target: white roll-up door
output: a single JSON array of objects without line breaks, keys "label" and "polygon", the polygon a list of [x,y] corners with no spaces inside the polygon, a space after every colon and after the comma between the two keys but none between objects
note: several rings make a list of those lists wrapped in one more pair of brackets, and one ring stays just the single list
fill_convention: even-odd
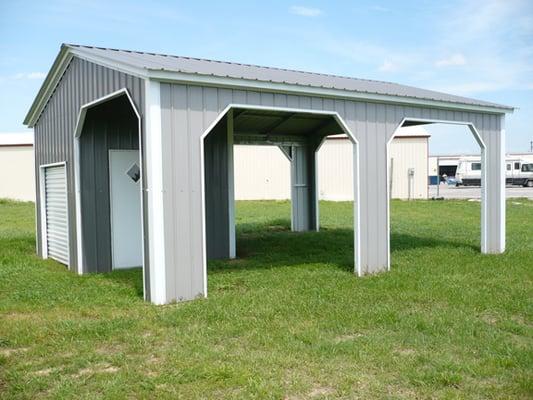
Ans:
[{"label": "white roll-up door", "polygon": [[68,266],[69,262],[68,220],[67,195],[66,170],[65,165],[58,166],[46,167],[44,170],[45,201],[46,221],[47,249],[48,257],[52,258]]}]

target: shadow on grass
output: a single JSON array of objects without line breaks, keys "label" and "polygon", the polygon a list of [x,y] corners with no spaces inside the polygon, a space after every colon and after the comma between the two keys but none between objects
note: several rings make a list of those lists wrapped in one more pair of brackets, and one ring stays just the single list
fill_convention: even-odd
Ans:
[{"label": "shadow on grass", "polygon": [[457,248],[464,248],[476,251],[480,251],[480,246],[473,245],[457,240],[448,240],[436,237],[426,236],[417,236],[406,234],[391,233],[391,252],[404,251],[419,248],[434,248],[438,247]]},{"label": "shadow on grass", "polygon": [[[344,228],[332,228],[324,227],[318,232],[290,232],[290,220],[281,219],[264,223],[246,223],[237,225],[237,260],[210,260],[208,266],[208,272],[213,273],[252,268],[288,267],[301,264],[320,263],[334,265],[346,271],[353,271],[353,230]],[[466,248],[470,250],[479,251],[479,246],[474,246],[463,241],[446,239],[428,236],[417,236],[401,233],[391,233],[391,252],[400,252],[420,248]]]},{"label": "shadow on grass", "polygon": [[134,290],[137,296],[143,297],[143,284],[142,267],[137,267],[135,268],[130,268],[121,270],[117,270],[107,273],[102,274],[103,277],[112,281],[122,286],[130,288]]},{"label": "shadow on grass", "polygon": [[[348,272],[353,272],[353,230],[323,227],[319,232],[302,232],[298,233],[290,231],[290,221],[283,219],[267,221],[263,223],[242,223],[237,226],[237,258],[233,260],[208,260],[208,272],[212,274],[234,272],[249,269],[289,268],[293,266],[309,264],[329,264]],[[462,241],[449,240],[436,237],[428,237],[394,233],[391,236],[391,251],[395,253],[420,248],[465,248],[472,250],[479,251],[479,247],[471,245]],[[106,278],[134,289],[139,297],[143,296],[142,268],[133,268],[126,270],[120,270],[105,274]]]}]

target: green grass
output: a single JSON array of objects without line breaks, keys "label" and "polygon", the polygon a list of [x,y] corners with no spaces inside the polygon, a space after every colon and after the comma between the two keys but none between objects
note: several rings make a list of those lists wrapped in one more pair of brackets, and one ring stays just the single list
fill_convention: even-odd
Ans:
[{"label": "green grass", "polygon": [[479,203],[460,201],[392,202],[392,272],[358,279],[353,274],[352,204],[323,202],[321,209],[322,228],[320,233],[291,234],[288,202],[240,202],[237,208],[238,260],[211,262],[209,266],[208,299],[157,307],[143,302],[141,270],[119,271],[104,275],[76,276],[54,261],[38,259],[34,254],[34,212],[32,204],[0,201],[0,398],[161,398],[182,399],[267,398],[279,399],[330,398],[533,398],[533,235],[533,201],[515,200],[508,203],[507,230],[508,251],[501,256],[479,254]]}]

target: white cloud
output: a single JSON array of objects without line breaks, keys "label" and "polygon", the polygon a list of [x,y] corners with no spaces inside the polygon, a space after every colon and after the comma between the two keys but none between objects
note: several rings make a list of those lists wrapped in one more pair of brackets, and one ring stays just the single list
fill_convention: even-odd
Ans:
[{"label": "white cloud", "polygon": [[479,8],[479,3],[475,0],[463,0],[455,7],[444,8],[442,14],[431,23],[434,34],[425,45],[411,44],[391,45],[374,41],[363,41],[344,37],[340,38],[325,34],[311,33],[315,39],[313,43],[322,50],[343,58],[352,64],[352,71],[355,76],[361,71],[360,77],[367,77],[375,79],[393,79],[408,84],[467,96],[507,90],[531,90],[530,79],[533,74],[533,46],[530,39],[533,34],[533,3],[527,0],[509,0],[505,2],[494,0],[486,0],[487,7]]},{"label": "white cloud", "polygon": [[12,79],[17,80],[22,80],[27,79],[31,80],[38,79],[43,79],[46,77],[46,73],[40,72],[31,72],[29,73],[18,73],[12,76]]},{"label": "white cloud", "polygon": [[441,59],[436,61],[435,64],[438,67],[459,66],[464,65],[467,63],[465,58],[463,54],[459,53],[455,54],[454,54],[447,58]]},{"label": "white cloud", "polygon": [[40,72],[30,72],[32,73],[28,73],[27,76],[28,79],[43,79],[46,77],[46,73]]},{"label": "white cloud", "polygon": [[[419,52],[407,49],[400,50],[400,51],[378,44],[356,40],[337,39],[326,34],[316,35],[313,43],[323,51],[346,59],[357,65],[360,69],[367,68],[381,72],[389,72],[408,71],[422,64],[424,60]],[[382,79],[378,76],[358,76],[378,79]]]},{"label": "white cloud", "polygon": [[385,72],[389,72],[397,70],[397,67],[393,62],[386,60],[380,66],[378,69],[380,71]]},{"label": "white cloud", "polygon": [[46,77],[46,73],[40,72],[34,72],[24,73],[20,72],[22,73],[17,73],[10,75],[8,75],[0,76],[0,84],[6,84],[9,82],[21,81],[34,80],[41,80],[45,78]]},{"label": "white cloud", "polygon": [[317,8],[313,8],[301,6],[293,6],[291,7],[290,7],[289,11],[293,14],[306,17],[317,17],[321,15],[323,11]]}]

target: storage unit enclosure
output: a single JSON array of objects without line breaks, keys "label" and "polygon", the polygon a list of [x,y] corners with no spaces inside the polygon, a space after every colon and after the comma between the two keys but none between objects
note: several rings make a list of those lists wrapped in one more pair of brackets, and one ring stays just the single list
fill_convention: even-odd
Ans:
[{"label": "storage unit enclosure", "polygon": [[294,71],[154,54],[64,44],[25,120],[35,130],[35,160],[37,192],[42,194],[37,200],[37,230],[39,255],[47,256],[46,247],[52,199],[42,187],[47,167],[63,165],[65,175],[66,235],[69,268],[79,273],[100,272],[136,265],[143,266],[145,298],[157,304],[206,296],[207,258],[235,257],[233,150],[235,144],[266,144],[278,146],[290,161],[292,229],[298,231],[319,230],[316,178],[316,152],[327,135],[346,134],[351,140],[353,153],[354,205],[354,271],[358,276],[390,269],[389,218],[389,142],[399,127],[438,122],[460,123],[469,126],[481,147],[483,155],[483,184],[481,252],[499,253],[505,250],[504,154],[504,117],[511,107],[395,84]]}]

